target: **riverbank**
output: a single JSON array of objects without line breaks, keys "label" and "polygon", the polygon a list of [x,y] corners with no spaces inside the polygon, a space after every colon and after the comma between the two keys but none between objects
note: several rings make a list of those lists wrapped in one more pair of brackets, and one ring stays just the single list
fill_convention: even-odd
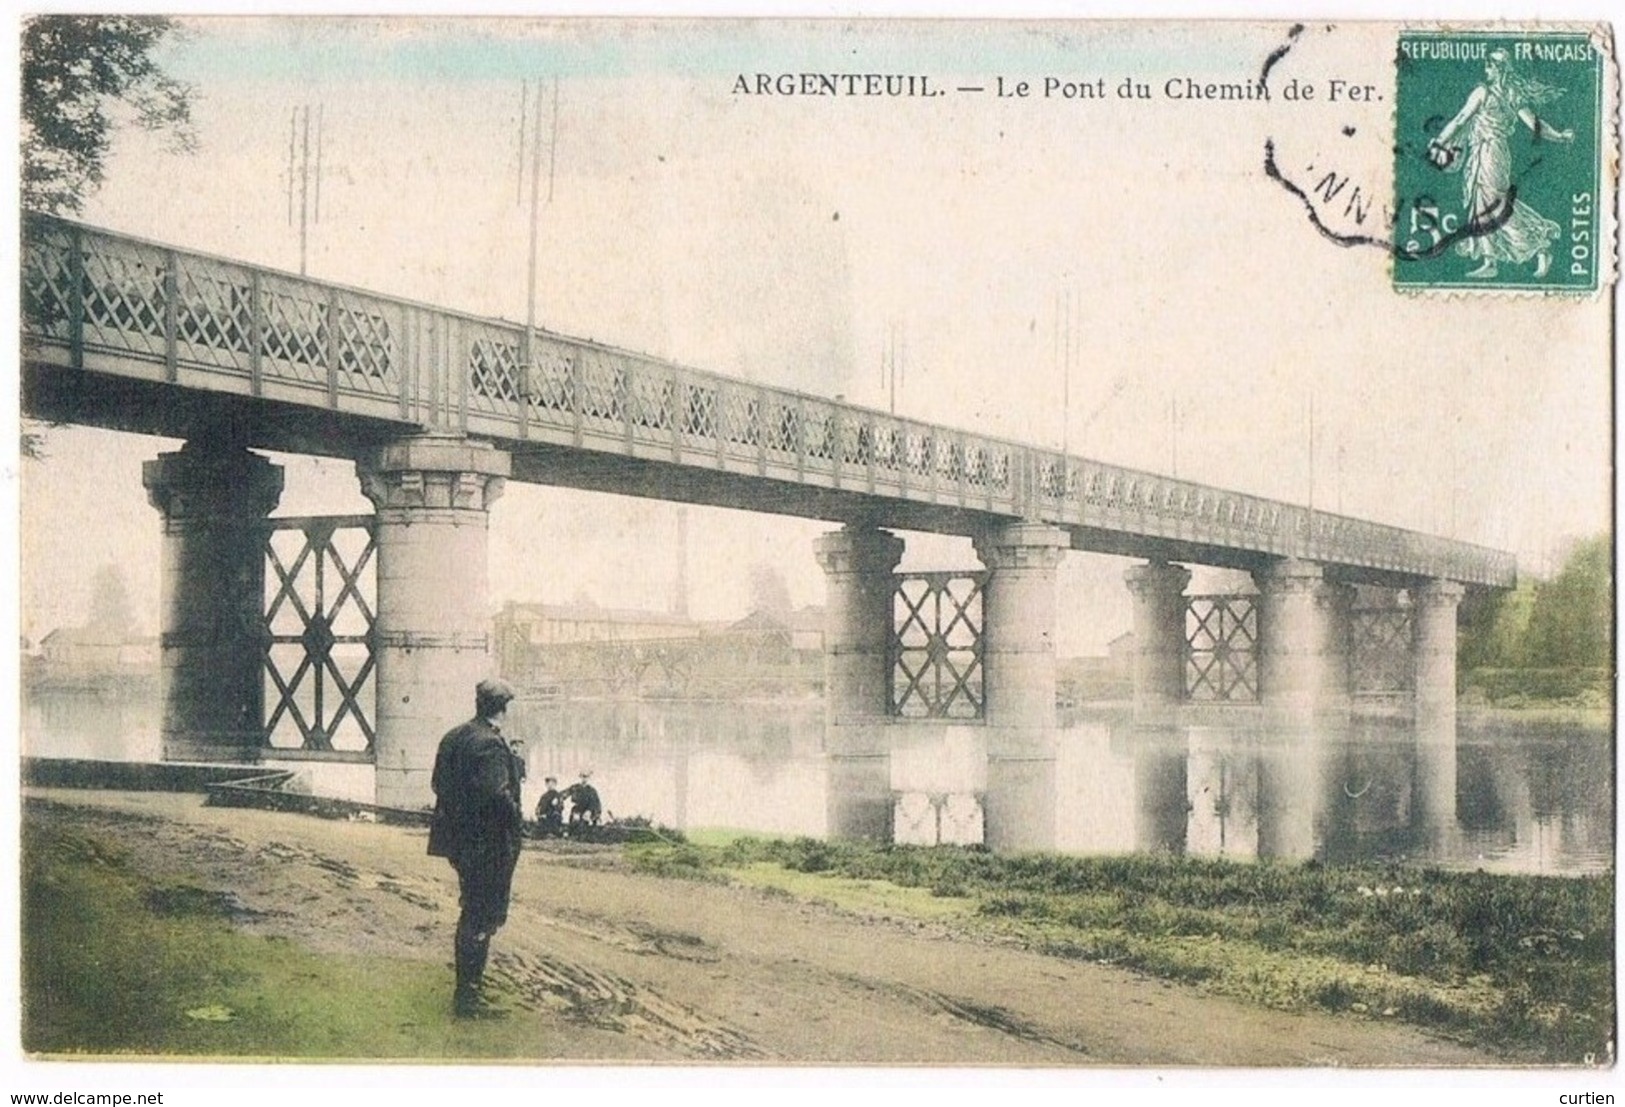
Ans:
[{"label": "riverbank", "polygon": [[[1464,1067],[1503,1064],[1509,1056],[1376,1016],[1277,1010],[1108,965],[1041,952],[1011,935],[977,934],[963,924],[975,896],[933,896],[928,888],[867,881],[869,904],[754,879],[675,880],[636,869],[619,847],[529,847],[520,862],[511,917],[492,948],[491,987],[510,1018],[471,1026],[449,1018],[449,949],[457,891],[447,866],[425,855],[423,830],[273,812],[203,807],[198,796],[30,789],[23,810],[24,1045],[31,1052],[56,1055],[249,1058],[1008,1065]],[[752,861],[796,880],[832,879]]]},{"label": "riverbank", "polygon": [[1294,1011],[1321,1010],[1445,1030],[1489,1049],[1543,1063],[1586,1064],[1612,1061],[1614,1013],[1613,877],[1564,878],[1463,873],[1401,866],[1252,863],[1148,855],[1090,858],[1053,855],[994,855],[978,848],[885,846],[741,837],[725,844],[663,842],[629,849],[634,867],[661,875],[736,881],[860,910],[880,904],[904,918],[951,924],[957,932],[990,941],[1010,941],[1056,957],[1122,966],[1269,1007]]}]

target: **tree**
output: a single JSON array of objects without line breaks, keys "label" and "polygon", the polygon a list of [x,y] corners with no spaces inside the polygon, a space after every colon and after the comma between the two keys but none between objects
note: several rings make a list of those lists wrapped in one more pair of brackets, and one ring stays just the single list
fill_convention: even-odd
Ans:
[{"label": "tree", "polygon": [[1613,658],[1612,624],[1612,545],[1609,535],[1600,535],[1579,542],[1556,577],[1538,587],[1527,630],[1529,664],[1540,668],[1611,667]]},{"label": "tree", "polygon": [[[191,121],[191,87],[164,74],[152,56],[164,38],[179,33],[173,21],[159,17],[46,15],[33,18],[24,25],[21,54],[21,195],[24,208],[60,215],[77,212],[104,179],[104,165],[116,126],[129,121],[148,130],[167,130],[176,149],[188,152],[196,147]],[[35,460],[44,459],[46,435],[40,422],[24,419],[20,441],[20,456]]]},{"label": "tree", "polygon": [[1520,581],[1515,590],[1491,592],[1464,603],[1459,641],[1458,662],[1460,670],[1521,668],[1528,664],[1528,629],[1537,593],[1537,583],[1528,579]]},{"label": "tree", "polygon": [[104,165],[116,126],[129,122],[146,129],[168,131],[176,149],[189,151],[196,146],[191,121],[192,88],[164,73],[153,57],[161,41],[179,31],[173,20],[148,16],[98,16],[48,15],[33,18],[24,25],[21,55],[22,84],[21,111],[22,199],[25,207],[55,214],[75,213],[104,179]]}]

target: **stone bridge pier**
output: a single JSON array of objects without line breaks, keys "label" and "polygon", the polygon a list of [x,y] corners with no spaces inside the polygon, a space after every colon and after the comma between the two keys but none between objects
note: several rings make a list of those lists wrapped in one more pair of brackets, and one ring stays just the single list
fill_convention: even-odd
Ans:
[{"label": "stone bridge pier", "polygon": [[1454,581],[1432,580],[1410,590],[1413,622],[1413,668],[1416,739],[1416,764],[1413,797],[1413,818],[1419,818],[1430,837],[1437,838],[1455,832],[1457,813],[1457,616],[1465,588]]},{"label": "stone bridge pier", "polygon": [[[827,832],[833,837],[892,840],[894,834],[893,751],[900,743],[941,738],[943,727],[975,726],[986,768],[982,793],[984,842],[999,849],[1052,847],[1055,834],[1056,671],[1055,666],[1056,569],[1069,542],[1064,530],[1044,525],[1016,523],[990,531],[976,539],[976,550],[989,573],[981,602],[980,650],[982,707],[979,719],[902,716],[894,700],[894,651],[899,619],[897,566],[904,552],[903,540],[886,531],[852,525],[818,539],[816,553],[827,579],[825,651],[826,677]],[[950,650],[948,643],[937,641],[923,651]]]},{"label": "stone bridge pier", "polygon": [[[377,447],[356,461],[361,487],[375,505],[376,602],[370,642],[374,667],[373,754],[377,803],[414,809],[432,801],[429,778],[438,737],[473,711],[473,687],[490,672],[487,602],[487,517],[509,471],[509,455],[486,444],[451,435],[418,435]],[[162,757],[166,760],[253,763],[272,753],[266,731],[267,627],[266,523],[283,490],[283,469],[262,456],[224,440],[200,438],[143,465],[148,500],[162,513],[160,677]],[[308,665],[323,665],[331,614],[317,603],[303,613]],[[319,550],[286,570],[290,576],[321,573]],[[319,748],[281,751],[294,758],[333,755]],[[343,589],[330,584],[324,604],[344,600]],[[324,719],[309,719],[318,730],[334,717],[330,701]]]},{"label": "stone bridge pier", "polygon": [[264,457],[227,442],[196,439],[143,465],[143,481],[150,503],[161,512],[163,537],[160,558],[160,646],[161,756],[166,761],[255,762],[263,741],[262,610],[265,576],[261,523],[275,509],[283,488],[283,469]]},{"label": "stone bridge pier", "polygon": [[1070,542],[1065,530],[1041,524],[1015,523],[985,533],[976,539],[977,554],[991,572],[986,601],[986,644],[984,650],[988,758],[985,809],[985,845],[1005,850],[1053,848],[1056,832],[1056,747],[1057,739],[1055,639],[1057,569]]},{"label": "stone bridge pier", "polygon": [[392,442],[358,459],[357,471],[363,490],[376,508],[377,605],[375,635],[376,687],[375,745],[376,801],[382,805],[413,809],[433,802],[429,781],[438,740],[444,732],[473,714],[475,685],[491,671],[487,585],[488,510],[502,492],[510,467],[510,455],[483,443],[451,435],[421,435]]},{"label": "stone bridge pier", "polygon": [[817,539],[816,558],[826,574],[825,685],[825,745],[829,771],[827,787],[827,831],[831,837],[891,841],[893,834],[890,744],[891,710],[889,672],[894,600],[894,571],[904,552],[904,541],[887,531],[851,525]]},{"label": "stone bridge pier", "polygon": [[1127,569],[1124,577],[1133,598],[1132,627],[1135,643],[1132,671],[1135,722],[1141,726],[1171,725],[1186,698],[1186,588],[1192,575],[1188,569],[1159,560]]},{"label": "stone bridge pier", "polygon": [[1307,726],[1346,720],[1349,711],[1348,660],[1349,619],[1352,606],[1352,588],[1325,580],[1321,565],[1288,557],[1253,575],[1259,590],[1260,701],[1265,708],[1270,724],[1302,737]]},{"label": "stone bridge pier", "polygon": [[[1259,854],[1266,856],[1311,857],[1324,836],[1329,797],[1337,785],[1324,752],[1351,731],[1355,587],[1327,579],[1322,565],[1295,558],[1281,558],[1256,572],[1256,704],[1264,741],[1260,762]],[[1409,588],[1413,627],[1410,646],[1416,762],[1415,819],[1431,833],[1447,833],[1456,820],[1456,679],[1457,609],[1465,588],[1456,582],[1429,578]],[[1125,579],[1133,598],[1135,725],[1156,730],[1178,730],[1188,698],[1188,569],[1155,560],[1126,570]]]}]

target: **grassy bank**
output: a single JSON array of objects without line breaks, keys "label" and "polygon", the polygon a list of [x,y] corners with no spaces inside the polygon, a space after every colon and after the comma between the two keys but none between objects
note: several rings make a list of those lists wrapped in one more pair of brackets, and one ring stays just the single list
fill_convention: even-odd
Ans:
[{"label": "grassy bank", "polygon": [[242,933],[231,924],[239,910],[230,896],[181,883],[157,883],[134,872],[122,847],[104,837],[24,823],[22,922],[23,1046],[29,1052],[55,1054],[334,1058],[477,1058],[533,1056],[537,1037],[534,1023],[525,1020],[461,1025],[448,1017],[449,970],[441,965],[403,959],[317,954],[291,943]]},{"label": "grassy bank", "polygon": [[1042,854],[1002,856],[975,849],[898,847],[742,838],[723,845],[665,843],[628,848],[628,857],[643,871],[669,876],[736,880],[865,912],[930,920],[985,937],[1012,938],[1052,955],[1112,963],[1283,1009],[1320,1008],[1374,1018],[1391,1018],[1450,1033],[1520,1058],[1563,1063],[1607,1060],[1613,1025],[1613,878],[1523,877],[1377,866],[1342,868],[1149,856],[1082,858]]}]

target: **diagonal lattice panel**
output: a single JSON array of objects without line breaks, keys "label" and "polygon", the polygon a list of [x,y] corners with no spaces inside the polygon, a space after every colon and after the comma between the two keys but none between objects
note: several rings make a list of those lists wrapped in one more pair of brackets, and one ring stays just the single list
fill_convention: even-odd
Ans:
[{"label": "diagonal lattice panel", "polygon": [[873,456],[876,466],[889,471],[898,469],[902,451],[902,433],[898,428],[889,425],[875,424],[871,430],[873,447]]},{"label": "diagonal lattice panel", "polygon": [[931,471],[931,460],[934,441],[928,434],[919,432],[909,431],[902,435],[902,452],[904,465],[911,473],[920,476],[928,476]]},{"label": "diagonal lattice panel", "polygon": [[1250,595],[1195,595],[1188,597],[1186,611],[1186,643],[1185,692],[1189,701],[1257,703],[1259,697],[1258,626],[1258,608],[1255,597]]},{"label": "diagonal lattice panel", "polygon": [[265,543],[264,669],[264,743],[267,751],[370,756],[373,750],[376,690],[373,642],[376,604],[375,543],[371,516],[345,516],[269,520]]},{"label": "diagonal lattice panel", "polygon": [[975,719],[984,717],[984,595],[989,573],[896,574],[893,595],[893,626],[889,654],[890,705],[893,715],[911,718]]},{"label": "diagonal lattice panel", "polygon": [[333,315],[336,329],[338,368],[346,386],[360,391],[390,395],[398,386],[398,359],[393,329],[385,316],[358,302],[341,304]]},{"label": "diagonal lattice panel", "polygon": [[966,446],[964,464],[966,485],[979,489],[988,485],[989,467],[989,456],[987,451],[979,445]]},{"label": "diagonal lattice panel", "polygon": [[533,408],[546,412],[563,413],[572,411],[575,391],[573,383],[574,356],[564,348],[547,342],[537,341],[533,356],[532,392],[530,401]]},{"label": "diagonal lattice panel", "polygon": [[1004,490],[1010,485],[1010,478],[1011,454],[1007,449],[991,449],[986,484],[997,490]]},{"label": "diagonal lattice panel", "polygon": [[646,440],[666,442],[671,427],[675,390],[674,380],[641,375],[631,379],[629,397],[634,433]]},{"label": "diagonal lattice panel", "polygon": [[826,462],[833,458],[836,452],[835,433],[836,420],[831,412],[821,406],[815,406],[806,412],[803,422],[803,438],[807,459]]},{"label": "diagonal lattice panel", "polygon": [[690,384],[683,387],[684,399],[682,414],[682,432],[686,441],[692,444],[712,445],[715,441],[717,424],[717,389]]},{"label": "diagonal lattice panel", "polygon": [[483,410],[502,410],[519,398],[521,351],[518,344],[480,336],[470,344],[469,361],[469,382],[471,404]]},{"label": "diagonal lattice panel", "polygon": [[28,327],[42,336],[63,339],[70,338],[74,278],[70,259],[74,252],[73,238],[63,226],[30,217],[25,223],[21,280],[23,318]]},{"label": "diagonal lattice panel", "polygon": [[767,414],[767,447],[770,451],[788,454],[795,454],[799,447],[801,434],[800,414],[794,406],[780,403],[769,403]]},{"label": "diagonal lattice panel", "polygon": [[722,436],[730,445],[754,447],[761,441],[761,422],[758,398],[754,395],[742,394],[738,389],[725,389],[720,396],[720,427]]},{"label": "diagonal lattice panel", "polygon": [[1413,684],[1412,654],[1413,648],[1413,629],[1410,609],[1397,607],[1354,609],[1349,622],[1350,640],[1349,644],[1350,690],[1356,693],[1396,693],[1409,691]]},{"label": "diagonal lattice panel", "polygon": [[177,278],[178,298],[176,316],[176,339],[184,356],[200,362],[246,371],[249,367],[254,311],[253,300],[246,275],[191,263],[189,259],[181,264]]},{"label": "diagonal lattice panel", "polygon": [[840,423],[840,460],[844,466],[864,466],[874,459],[874,431],[870,423],[845,420]]},{"label": "diagonal lattice panel", "polygon": [[617,428],[622,424],[627,400],[627,382],[624,367],[609,362],[603,355],[584,357],[580,367],[580,412],[584,420],[611,424]]},{"label": "diagonal lattice panel", "polygon": [[284,375],[292,379],[315,383],[326,383],[326,352],[328,324],[327,304],[314,298],[309,289],[302,288],[290,280],[266,278],[261,305],[262,318],[261,350],[264,357],[287,366]]},{"label": "diagonal lattice panel", "polygon": [[162,356],[165,349],[165,259],[163,251],[142,245],[129,250],[103,250],[96,244],[88,246],[84,258],[84,320],[86,343]]}]

